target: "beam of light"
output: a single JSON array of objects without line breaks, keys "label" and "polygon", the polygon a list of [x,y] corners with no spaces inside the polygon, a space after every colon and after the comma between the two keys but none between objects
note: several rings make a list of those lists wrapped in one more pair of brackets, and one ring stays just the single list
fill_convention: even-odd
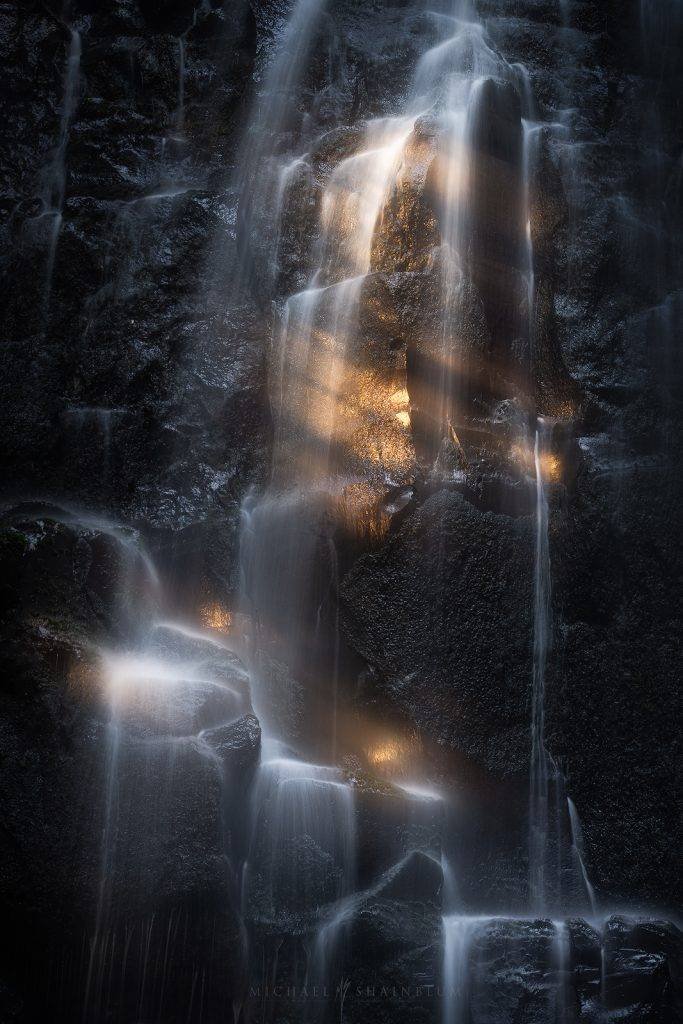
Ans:
[{"label": "beam of light", "polygon": [[[562,476],[562,464],[560,458],[552,452],[543,452],[539,458],[539,465],[543,478],[550,482],[558,482]],[[535,462],[534,449],[531,445],[517,443],[510,449],[510,457],[529,473],[535,472]]]}]

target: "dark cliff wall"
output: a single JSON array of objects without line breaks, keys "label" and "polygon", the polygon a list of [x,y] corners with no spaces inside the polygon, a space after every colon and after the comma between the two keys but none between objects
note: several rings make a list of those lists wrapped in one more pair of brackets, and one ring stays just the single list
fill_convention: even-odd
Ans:
[{"label": "dark cliff wall", "polygon": [[[219,273],[235,203],[230,181],[258,42],[254,14],[247,4],[84,3],[65,4],[2,4],[6,147],[2,167],[4,376],[2,408],[9,494],[59,499],[140,522],[173,538],[179,559],[201,561],[206,522],[214,522],[212,544],[230,543],[231,532],[221,526],[239,504],[241,490],[259,453],[262,418],[262,350],[250,340],[249,320],[231,333],[209,298],[212,289],[226,286]],[[72,108],[65,125],[65,81],[72,26],[81,32],[81,54],[74,82]],[[63,200],[57,204],[52,179],[63,174]],[[50,255],[56,212],[61,214],[51,268]]]},{"label": "dark cliff wall", "polygon": [[[207,595],[228,601],[234,593],[239,502],[267,465],[268,431],[265,368],[272,310],[260,283],[229,310],[220,306],[237,226],[232,168],[260,63],[289,7],[287,3],[75,2],[0,4],[6,140],[0,160],[2,223],[2,430],[6,499],[40,499],[106,513],[137,525],[159,555],[180,604],[191,606]],[[574,432],[565,439],[561,482],[552,488],[553,643],[547,689],[548,741],[583,820],[588,869],[601,899],[674,906],[678,897],[676,720],[680,638],[681,275],[680,25],[650,4],[487,0],[478,6],[505,58],[527,64],[543,119],[567,124],[547,147],[548,193],[564,192],[562,218],[545,210],[553,225],[542,268],[548,314],[577,396]],[[371,553],[352,552],[340,590],[348,662],[364,681],[349,701],[401,717],[418,728],[444,776],[456,769],[483,789],[500,784],[508,802],[499,833],[485,832],[470,867],[471,894],[506,899],[519,890],[524,864],[475,863],[486,843],[522,842],[530,711],[532,520],[481,494],[418,488],[385,543]],[[9,583],[3,589],[6,805],[1,843],[9,850],[1,901],[21,935],[20,958],[37,928],[48,947],[62,918],[73,942],[86,912],[73,891],[95,894],[97,849],[87,845],[83,874],[70,872],[76,828],[68,800],[89,770],[88,745],[102,725],[82,713],[63,679],[80,657],[72,632],[116,628],[85,585],[87,611],[75,613],[65,580],[74,579],[71,541],[36,549],[60,584],[53,605],[37,604],[46,577],[38,575],[22,604],[21,533],[2,548]],[[337,43],[315,61],[305,88],[320,93],[319,124],[331,127],[389,111],[404,87],[415,44],[404,35],[405,4],[335,1],[325,29]],[[286,282],[305,280],[307,232],[286,234]],[[74,25],[82,45],[71,115],[64,121],[65,75]],[[189,894],[221,891],[217,876],[199,869],[183,882]],[[238,925],[230,920],[222,933],[235,963]],[[340,59],[345,75],[324,91]],[[215,802],[209,779],[196,783]],[[63,198],[53,207],[63,171]]]}]

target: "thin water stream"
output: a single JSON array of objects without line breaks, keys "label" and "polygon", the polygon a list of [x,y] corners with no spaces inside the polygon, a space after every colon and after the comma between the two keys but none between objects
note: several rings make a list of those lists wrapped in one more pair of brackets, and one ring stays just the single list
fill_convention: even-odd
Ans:
[{"label": "thin water stream", "polygon": [[[278,302],[269,384],[274,429],[271,469],[262,491],[249,493],[241,511],[239,608],[249,675],[231,663],[229,684],[211,649],[222,642],[165,617],[157,572],[141,549],[135,551],[154,583],[155,605],[128,644],[98,652],[110,707],[104,793],[101,882],[88,974],[86,1008],[106,1004],[106,974],[114,933],[111,916],[123,808],[136,797],[124,792],[121,763],[129,747],[164,748],[164,771],[170,788],[179,752],[188,748],[221,772],[214,732],[255,710],[263,731],[262,755],[245,801],[246,839],[238,864],[231,865],[241,921],[284,931],[293,919],[309,953],[308,973],[322,989],[337,959],[343,960],[358,911],[403,869],[412,848],[361,888],[358,851],[359,806],[364,796],[353,745],[341,733],[343,682],[341,668],[339,510],[350,487],[367,482],[348,451],[354,352],[374,275],[375,242],[390,198],[411,163],[410,147],[427,124],[433,148],[440,238],[435,250],[440,284],[436,369],[430,382],[425,477],[438,479],[437,454],[482,405],[474,359],[459,343],[464,312],[476,275],[483,216],[477,205],[485,166],[481,142],[496,90],[516,97],[511,131],[514,271],[522,281],[520,309],[530,373],[534,377],[536,298],[535,258],[531,222],[533,180],[542,130],[530,77],[522,65],[506,63],[467,4],[456,4],[450,17],[438,17],[439,40],[420,57],[400,112],[366,120],[352,152],[341,156],[320,183],[317,230],[308,285]],[[545,683],[552,644],[549,463],[553,450],[553,423],[529,407],[527,419],[536,421],[533,446],[534,528],[533,614],[528,821],[528,911],[547,922],[547,956],[553,979],[549,995],[556,1024],[570,1023],[570,938],[562,896],[578,878],[584,909],[597,914],[578,812],[547,747]],[[293,7],[247,123],[235,183],[240,192],[239,236],[229,303],[249,284],[257,255],[253,246],[267,219],[274,245],[269,273],[277,280],[282,221],[293,182],[321,174],[315,162],[315,124],[303,121],[297,104],[325,9],[323,0],[300,0]],[[532,917],[479,916],[465,908],[457,861],[445,851],[420,850],[440,865],[443,942],[441,1018],[444,1024],[467,1024],[477,965],[488,928],[500,920],[528,924]],[[77,99],[81,37],[72,32],[59,141],[48,176],[43,206],[57,225],[49,256],[47,301],[64,199],[65,151]],[[84,407],[68,413],[79,430],[92,421],[102,435],[106,463],[116,410]],[[422,777],[410,781],[382,780],[388,789],[425,804],[446,803]],[[177,137],[186,133],[186,35],[178,37]],[[394,416],[409,435],[413,411],[405,372]],[[380,459],[373,486],[397,490],[399,486]],[[131,205],[155,202],[182,192],[181,186],[135,199]],[[275,145],[287,126],[297,145]],[[411,841],[409,808],[400,827]],[[456,827],[450,806],[442,812],[451,830]],[[522,431],[511,442],[531,448]]]}]

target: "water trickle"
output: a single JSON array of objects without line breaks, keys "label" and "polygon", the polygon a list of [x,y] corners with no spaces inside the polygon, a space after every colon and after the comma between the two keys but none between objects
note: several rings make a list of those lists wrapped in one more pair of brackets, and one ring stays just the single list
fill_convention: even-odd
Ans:
[{"label": "water trickle", "polygon": [[444,953],[443,982],[443,1007],[442,1020],[443,1024],[466,1024],[469,1018],[468,1003],[469,999],[470,961],[471,946],[479,928],[489,919],[476,917],[453,915],[443,917]]},{"label": "water trickle", "polygon": [[448,856],[446,852],[442,852],[441,859],[441,864],[443,876],[442,906],[447,915],[454,912],[460,900],[460,894],[458,884],[456,871],[452,859]]},{"label": "water trickle", "polygon": [[532,234],[532,212],[531,197],[532,181],[537,159],[538,142],[540,137],[540,127],[537,123],[523,120],[523,172],[524,206],[525,272],[527,284],[527,337],[529,368],[533,373],[535,350],[536,284],[534,262],[534,252]]},{"label": "water trickle", "polygon": [[537,113],[537,106],[530,77],[529,72],[525,65],[521,63],[515,63],[512,67],[517,76],[517,85],[521,103],[521,111],[523,121],[534,121]]},{"label": "water trickle", "polygon": [[590,909],[594,918],[597,914],[597,904],[594,889],[589,879],[584,859],[584,853],[583,834],[580,819],[574,802],[567,795],[567,802],[571,831],[571,842],[572,854],[582,882]]},{"label": "water trickle", "polygon": [[297,0],[276,46],[274,55],[263,73],[263,84],[256,97],[237,158],[235,186],[239,196],[238,237],[237,257],[230,267],[231,293],[237,299],[244,284],[248,282],[251,274],[252,250],[259,226],[266,238],[279,229],[273,221],[273,211],[279,216],[278,194],[280,190],[282,169],[296,157],[291,152],[281,153],[275,149],[282,132],[288,130],[296,138],[299,116],[296,106],[297,93],[307,68],[307,63],[327,0]]},{"label": "water trickle", "polygon": [[332,902],[345,897],[352,891],[355,879],[355,822],[353,790],[337,768],[306,763],[289,757],[279,756],[262,761],[253,791],[252,832],[249,854],[250,872],[246,883],[246,902],[248,906],[250,879],[259,879],[260,914],[267,913],[276,921],[283,913],[304,914],[314,912],[321,902]]},{"label": "water trickle", "polygon": [[531,751],[529,816],[529,889],[532,908],[538,912],[544,911],[547,899],[547,887],[549,812],[549,784],[551,776],[551,762],[545,744],[545,678],[550,635],[550,562],[548,529],[549,513],[544,481],[542,457],[545,449],[546,426],[541,420],[535,434],[534,457],[536,484],[536,530],[534,588],[534,624],[532,692]]},{"label": "water trickle", "polygon": [[569,935],[566,923],[562,921],[553,922],[554,932],[552,961],[555,973],[554,998],[554,1018],[555,1024],[568,1024],[571,1020],[569,999],[570,963],[570,950]]},{"label": "water trickle", "polygon": [[307,977],[307,984],[320,993],[327,994],[327,987],[333,977],[335,963],[342,958],[348,943],[349,932],[356,912],[362,901],[362,894],[353,894],[340,902],[326,921],[320,926],[314,937]]},{"label": "water trickle", "polygon": [[[369,901],[381,896],[386,887],[391,885],[400,875],[410,860],[409,853],[383,872],[375,882],[366,889],[352,892],[334,904],[330,910],[323,914],[322,921],[315,933],[310,953],[306,978],[307,987],[325,995],[329,995],[335,967],[339,967],[349,946],[352,926],[359,912]],[[316,1015],[316,1021],[321,1018]]]}]

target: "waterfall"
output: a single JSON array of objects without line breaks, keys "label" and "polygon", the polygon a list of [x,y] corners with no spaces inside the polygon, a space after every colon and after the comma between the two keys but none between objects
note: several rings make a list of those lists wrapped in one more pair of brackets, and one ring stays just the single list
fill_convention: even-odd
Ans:
[{"label": "waterfall", "polygon": [[443,1003],[442,1020],[443,1024],[467,1024],[469,1017],[468,1003],[469,999],[470,965],[471,945],[479,929],[491,918],[452,915],[443,917],[444,955],[443,980]]},{"label": "waterfall", "polygon": [[49,218],[51,222],[49,234],[44,291],[44,305],[46,313],[49,308],[57,246],[62,223],[66,184],[66,153],[71,123],[77,106],[82,46],[80,33],[72,27],[64,75],[64,86],[57,143],[52,151],[48,164],[43,173],[42,204],[41,218]]},{"label": "waterfall", "polygon": [[588,903],[593,917],[597,916],[597,904],[594,889],[590,882],[584,860],[583,835],[580,819],[574,802],[567,795],[567,804],[570,822],[572,855],[575,860],[577,869],[584,887]]},{"label": "waterfall", "polygon": [[[73,260],[106,282],[85,306],[93,344],[69,347],[65,323],[53,352],[37,354],[35,389],[57,385],[89,402],[101,391],[131,403],[130,410],[83,404],[61,409],[72,446],[87,447],[94,480],[114,477],[122,506],[147,519],[153,543],[184,568],[216,524],[213,563],[182,588],[177,603],[197,592],[214,632],[174,619],[173,600],[136,532],[105,520],[63,511],[46,552],[60,572],[53,605],[86,579],[62,623],[49,607],[33,621],[38,743],[54,722],[71,742],[60,691],[47,685],[52,655],[83,685],[66,768],[74,773],[94,749],[92,833],[81,891],[91,893],[83,1021],[134,1021],[303,1020],[294,998],[282,1009],[271,992],[308,980],[323,991],[332,979],[409,982],[438,991],[436,1012],[398,1008],[397,1016],[455,1024],[513,1018],[568,1024],[595,1009],[598,970],[597,908],[580,821],[545,713],[552,640],[550,502],[558,428],[538,418],[532,446],[528,416],[553,405],[554,316],[565,318],[576,376],[587,383],[586,430],[617,415],[650,433],[658,414],[618,382],[634,352],[643,381],[656,346],[630,344],[631,302],[611,304],[602,335],[585,318],[614,254],[611,209],[633,216],[617,173],[607,209],[609,151],[577,106],[581,143],[595,171],[595,211],[554,267],[553,244],[564,244],[563,201],[542,112],[563,99],[545,43],[572,38],[568,0],[549,11],[535,2],[511,48],[532,52],[540,100],[525,65],[505,61],[491,40],[516,33],[516,5],[485,3],[491,33],[467,0],[387,3],[298,0],[231,5],[203,0],[189,27],[185,4],[124,4],[113,16],[83,15],[111,63],[112,76],[94,76],[88,123],[101,116],[112,145],[83,179]],[[50,228],[45,289],[48,312],[67,194],[67,162],[81,79],[81,36],[71,29],[57,139],[41,178],[41,215]],[[611,116],[635,94],[634,76],[621,80],[618,60],[603,76],[597,52],[615,54],[598,15],[577,10],[576,81],[595,100],[612,146],[626,123]],[[601,995],[614,1001],[667,980],[654,939],[630,977],[621,921],[602,940]],[[573,581],[567,588],[567,657],[576,656],[578,691],[591,685],[585,654],[603,650],[603,618],[630,625],[626,611],[583,602]],[[214,222],[228,239],[230,281],[207,316],[190,266]],[[559,530],[583,514],[605,524],[599,467],[581,465],[567,441],[568,514],[556,517]],[[648,341],[659,341],[663,377],[672,376],[680,297],[651,290]],[[237,610],[212,602],[233,565],[235,505],[249,474],[258,479],[240,506]],[[251,62],[255,93],[228,186],[216,185],[218,163],[231,149]],[[190,980],[187,1004],[167,1005],[167,970],[176,936]],[[555,273],[585,245],[589,266],[585,289],[555,293]],[[531,694],[529,783],[520,768],[520,691]],[[13,565],[31,566],[34,538],[17,530],[4,539]],[[145,81],[132,122],[126,112],[126,58]],[[143,236],[168,200],[190,193],[181,216]],[[20,44],[42,52],[42,11],[20,29]],[[93,237],[109,212],[104,266],[92,268]],[[159,139],[151,118],[167,111],[161,168],[146,157]],[[233,66],[215,60],[216,41],[234,29]],[[656,3],[642,0],[643,33],[659,37]],[[664,388],[664,439],[674,444],[673,396]],[[218,975],[229,998],[218,1010],[203,999]],[[517,569],[527,563],[519,593],[533,592],[533,609],[514,606]],[[603,338],[615,340],[619,365],[602,374]],[[594,533],[566,564],[581,576]],[[155,481],[144,432],[160,452],[163,474]],[[260,1008],[248,1004],[251,982],[271,989]],[[517,891],[528,858],[528,906],[520,912]],[[382,36],[360,41],[368,10]],[[494,636],[500,605],[508,610],[509,630]],[[576,717],[567,731],[568,762],[575,757]],[[118,303],[108,331],[95,329],[112,302]],[[111,380],[96,360],[105,338]],[[593,242],[602,225],[611,236],[604,252]],[[50,434],[50,402],[35,437]],[[637,457],[649,473],[651,437]],[[231,731],[248,721],[254,743]],[[225,909],[224,946],[214,916]],[[202,904],[196,941],[189,919]],[[127,183],[145,193],[117,199]],[[590,923],[564,917],[591,909]],[[223,124],[210,125],[214,97]],[[218,636],[230,621],[241,636]]]},{"label": "waterfall", "polygon": [[523,175],[524,197],[525,257],[525,271],[527,283],[527,336],[529,368],[533,372],[535,348],[536,285],[535,276],[531,218],[531,194],[532,178],[537,157],[536,151],[541,127],[537,123],[523,120]]},{"label": "waterfall", "polygon": [[[463,307],[473,274],[472,251],[476,232],[487,235],[472,213],[480,156],[473,155],[501,81],[519,97],[516,109],[529,119],[536,112],[528,72],[520,65],[508,65],[491,47],[482,26],[460,7],[457,19],[439,19],[440,40],[419,59],[403,111],[397,116],[367,120],[355,152],[338,160],[322,182],[317,234],[307,286],[282,300],[270,358],[269,391],[274,427],[270,477],[261,495],[249,494],[243,505],[240,547],[240,595],[256,708],[275,756],[262,763],[252,798],[248,867],[243,870],[243,904],[246,915],[275,922],[292,910],[294,900],[304,915],[317,901],[341,900],[315,930],[310,975],[325,980],[358,904],[352,886],[355,835],[353,791],[341,771],[328,763],[341,755],[338,724],[339,644],[336,593],[340,566],[333,527],[341,499],[363,456],[349,447],[347,399],[366,286],[373,272],[373,245],[388,199],[406,167],[408,149],[424,121],[437,125],[436,161],[439,166],[441,317],[433,375],[425,382],[424,426],[432,456],[466,411],[471,388],[460,332]],[[240,281],[248,279],[253,254],[248,248],[259,227],[276,240],[261,262],[276,282],[281,224],[292,182],[312,180],[315,157],[308,132],[300,136],[301,151],[273,152],[271,136],[288,121],[319,8],[310,2],[295,5],[261,94],[268,106],[255,105],[240,159]],[[549,630],[548,515],[541,468],[543,425],[536,437],[537,534],[534,648],[532,806],[533,890],[545,894],[549,768],[543,733],[543,694]],[[512,132],[515,185],[514,247],[527,278],[530,335],[534,302],[533,255],[530,228],[530,183],[537,126],[517,116]],[[445,917],[445,1020],[450,1024],[465,1020],[468,950],[479,919]],[[297,850],[309,840],[332,859],[332,884],[316,895],[317,878],[303,876]],[[450,912],[458,905],[454,866],[444,852],[445,902]],[[262,217],[276,220],[264,229]]]},{"label": "waterfall", "polygon": [[349,895],[355,882],[354,798],[352,790],[338,769],[316,765],[277,755],[262,762],[253,791],[252,836],[248,857],[251,866],[246,898],[248,904],[249,882],[259,873],[266,891],[265,898],[268,911],[276,920],[286,907],[291,912],[305,913],[318,907],[320,900],[320,879],[311,876],[307,858],[308,846],[312,844],[329,858],[327,885],[332,886],[326,901],[335,901]]},{"label": "waterfall", "polygon": [[[525,106],[530,106],[528,78],[518,66],[507,65],[491,48],[480,25],[473,21],[444,19],[443,39],[419,60],[403,115],[367,121],[359,151],[339,161],[330,174],[321,197],[316,259],[308,287],[285,300],[271,362],[271,401],[275,423],[271,482],[256,506],[249,497],[248,530],[243,534],[242,567],[244,612],[250,624],[255,676],[270,693],[273,664],[293,666],[314,631],[310,615],[333,584],[335,559],[320,552],[329,541],[325,525],[346,481],[346,464],[365,457],[354,449],[346,393],[351,385],[350,348],[355,344],[363,290],[372,266],[372,248],[376,225],[405,158],[406,145],[421,117],[435,117],[442,130],[437,157],[442,167],[442,279],[443,309],[440,350],[435,359],[437,380],[425,380],[423,411],[434,455],[442,437],[451,437],[457,412],[454,402],[467,393],[467,367],[457,339],[470,247],[469,201],[471,171],[469,157],[472,135],[480,119],[482,88],[495,75],[522,92]],[[295,6],[279,52],[293,56],[286,73],[277,55],[262,95],[278,97],[263,114],[258,107],[247,133],[240,218],[244,238],[252,233],[255,204],[262,205],[265,188],[274,188],[274,209],[280,217],[290,177],[310,166],[307,155],[289,155],[285,162],[268,151],[269,133],[286,119],[294,84],[310,41],[310,25],[292,50],[293,27],[319,10],[310,3]],[[253,188],[251,167],[258,160],[264,181]],[[315,650],[308,652],[307,669],[316,661]],[[275,176],[267,169],[274,161],[280,168]],[[262,658],[267,649],[270,670]]]},{"label": "waterfall", "polygon": [[545,677],[550,634],[550,562],[548,528],[549,512],[544,482],[542,460],[546,431],[544,421],[540,421],[535,435],[534,458],[536,485],[536,532],[534,586],[534,616],[530,783],[529,816],[529,886],[531,905],[537,912],[542,912],[546,906],[549,814],[549,782],[551,774],[551,762],[545,744]]},{"label": "waterfall", "polygon": [[[64,523],[77,523],[109,536],[117,546],[123,565],[118,603],[124,611],[118,641],[94,647],[97,668],[93,683],[108,714],[101,761],[100,799],[94,809],[101,822],[99,880],[86,962],[83,995],[83,1021],[120,1011],[120,1000],[136,1000],[136,1018],[155,1019],[163,1014],[168,965],[178,921],[142,917],[138,920],[124,901],[131,878],[149,879],[151,885],[159,885],[159,860],[176,839],[179,803],[188,796],[185,787],[199,781],[222,792],[221,804],[226,804],[231,783],[230,767],[221,760],[221,737],[224,730],[250,714],[249,679],[226,640],[165,616],[165,597],[155,565],[138,538],[122,528],[102,520],[63,513]],[[229,852],[224,825],[218,817],[201,839],[214,838],[215,856],[226,858]],[[135,964],[128,951],[135,944],[144,954],[144,965]],[[162,965],[155,943],[165,942],[166,954]],[[119,977],[120,991],[112,988],[112,977]],[[162,926],[168,930],[165,939],[156,934]],[[130,992],[125,988],[127,975],[132,978]],[[144,903],[145,892],[137,896]]]},{"label": "waterfall", "polygon": [[570,952],[569,936],[566,923],[562,921],[553,922],[554,929],[553,954],[554,967],[556,976],[554,998],[554,1018],[555,1024],[568,1024],[574,1017],[570,1015],[569,1000]]},{"label": "waterfall", "polygon": [[239,194],[238,245],[236,261],[231,268],[231,293],[238,300],[241,287],[250,279],[252,259],[251,249],[257,225],[261,225],[267,236],[273,229],[272,209],[277,207],[278,183],[283,166],[289,162],[289,156],[276,151],[278,137],[287,127],[296,134],[298,116],[294,100],[305,73],[312,46],[327,0],[296,0],[280,38],[276,43],[275,52],[263,75],[263,85],[259,90],[250,114],[236,162],[236,186]]}]

